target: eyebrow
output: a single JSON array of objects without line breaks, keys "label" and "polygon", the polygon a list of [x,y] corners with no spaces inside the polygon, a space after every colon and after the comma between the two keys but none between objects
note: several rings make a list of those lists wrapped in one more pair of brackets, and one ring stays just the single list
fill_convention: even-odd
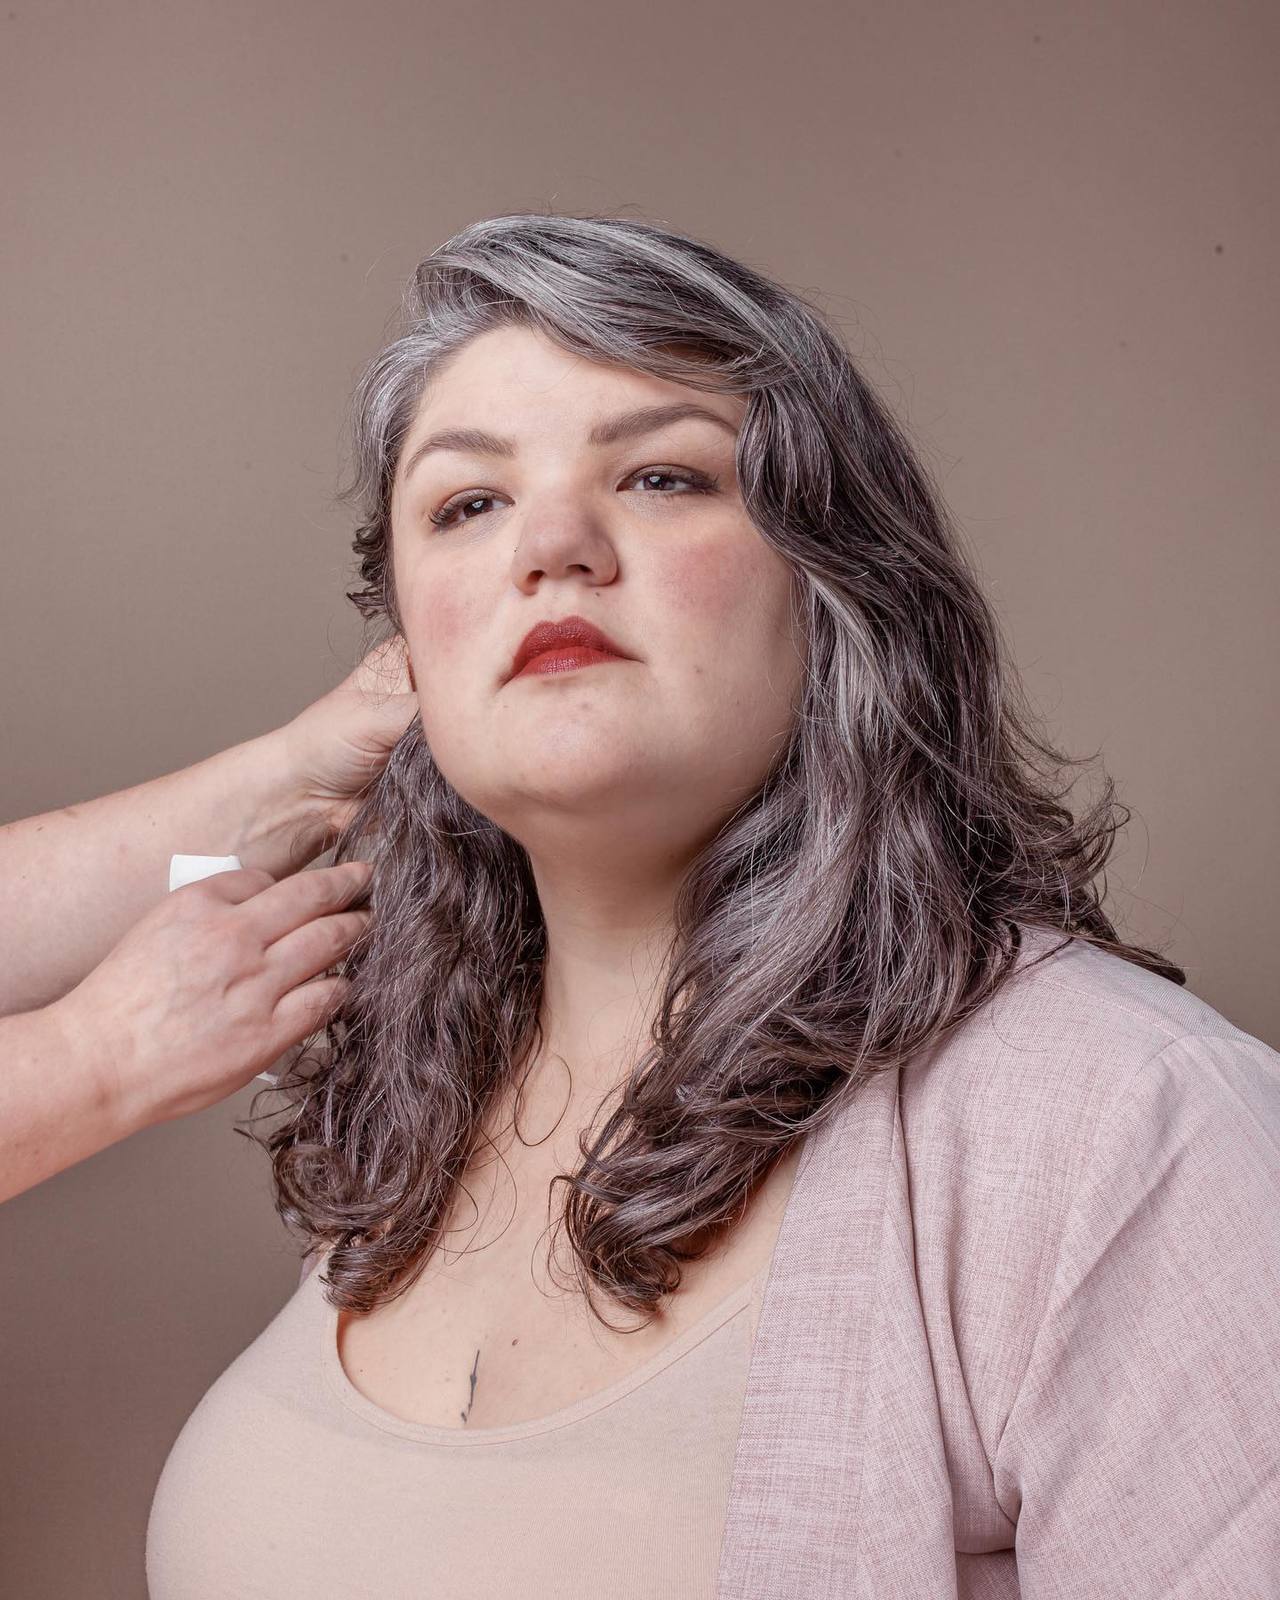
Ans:
[{"label": "eyebrow", "polygon": [[[587,437],[587,444],[599,447],[647,434],[685,418],[699,418],[712,422],[736,438],[737,430],[732,423],[715,412],[690,401],[644,407],[618,414],[595,425]],[[510,458],[517,453],[514,441],[475,428],[456,428],[433,433],[416,447],[403,468],[402,481],[407,480],[422,459],[434,451],[454,451]]]}]

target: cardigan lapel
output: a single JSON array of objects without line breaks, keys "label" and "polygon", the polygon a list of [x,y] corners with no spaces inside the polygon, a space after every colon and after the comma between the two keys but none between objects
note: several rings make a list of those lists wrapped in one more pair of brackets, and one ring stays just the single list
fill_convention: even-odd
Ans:
[{"label": "cardigan lapel", "polygon": [[887,1184],[896,1125],[899,1066],[875,1072],[837,1113],[807,1136],[768,1272],[750,1363],[730,1490],[717,1585],[718,1600],[829,1600],[856,1595],[861,1500],[868,1419],[867,1390],[877,1318],[876,1295]]}]

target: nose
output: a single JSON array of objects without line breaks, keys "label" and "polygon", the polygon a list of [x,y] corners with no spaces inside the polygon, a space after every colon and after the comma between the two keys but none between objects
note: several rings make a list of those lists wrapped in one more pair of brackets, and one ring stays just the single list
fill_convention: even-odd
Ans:
[{"label": "nose", "polygon": [[542,578],[557,579],[576,575],[589,587],[612,583],[618,572],[617,553],[611,540],[594,516],[584,508],[562,499],[556,504],[546,504],[531,510],[518,538],[512,559],[512,582],[521,592],[534,593]]}]

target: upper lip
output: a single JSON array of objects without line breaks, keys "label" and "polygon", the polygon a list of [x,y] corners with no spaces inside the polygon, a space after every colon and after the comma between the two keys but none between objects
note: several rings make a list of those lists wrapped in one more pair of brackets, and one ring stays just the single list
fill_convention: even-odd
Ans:
[{"label": "upper lip", "polygon": [[571,615],[557,620],[544,620],[534,625],[521,641],[515,653],[508,677],[518,674],[531,658],[554,647],[581,646],[611,653],[625,659],[631,659],[621,647],[585,618],[577,615]]}]

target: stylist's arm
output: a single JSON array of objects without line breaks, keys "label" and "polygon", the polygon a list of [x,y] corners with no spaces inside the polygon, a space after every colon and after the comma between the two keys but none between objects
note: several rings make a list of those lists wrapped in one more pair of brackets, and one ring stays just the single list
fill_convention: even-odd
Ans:
[{"label": "stylist's arm", "polygon": [[168,893],[168,866],[172,854],[236,855],[245,868],[262,868],[276,880],[294,873],[328,849],[418,708],[403,644],[395,637],[372,649],[344,681],[279,728],[148,783],[0,826],[0,1016],[32,1010],[64,995],[104,958],[128,929]]},{"label": "stylist's arm", "polygon": [[[399,641],[372,651],[348,679],[275,733],[150,784],[0,829],[4,1009],[22,1014],[0,1015],[0,1202],[143,1127],[205,1108],[239,1088],[324,1021],[341,999],[343,979],[321,976],[345,956],[368,915],[353,906],[367,888],[368,868],[357,861],[301,874],[297,869],[332,844],[417,709]],[[245,866],[167,893],[168,860],[174,853],[237,854]]]},{"label": "stylist's arm", "polygon": [[325,973],[348,953],[370,914],[349,904],[365,892],[372,869],[365,862],[348,862],[274,882],[264,870],[240,869],[187,885],[141,919],[104,961],[67,995],[43,1009],[0,1019],[0,1202],[139,1129],[207,1108],[247,1084],[256,1074],[323,1023],[342,997],[346,979]]}]

